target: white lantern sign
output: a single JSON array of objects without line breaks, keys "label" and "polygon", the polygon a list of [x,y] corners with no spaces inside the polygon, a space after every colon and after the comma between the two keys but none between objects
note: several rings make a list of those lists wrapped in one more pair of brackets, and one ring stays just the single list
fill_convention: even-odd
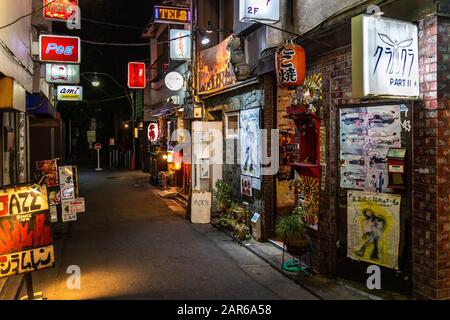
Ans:
[{"label": "white lantern sign", "polygon": [[167,74],[165,78],[165,84],[168,89],[172,91],[178,91],[182,89],[184,85],[184,79],[182,75],[180,73],[176,72],[171,72]]},{"label": "white lantern sign", "polygon": [[170,60],[187,60],[191,59],[191,37],[190,39],[191,32],[190,30],[176,29],[170,29]]},{"label": "white lantern sign", "polygon": [[412,23],[369,15],[360,15],[352,19],[352,66],[353,98],[374,97],[391,97],[414,98],[419,97],[418,29],[416,25]]},{"label": "white lantern sign", "polygon": [[240,11],[239,20],[242,22],[253,22],[255,21],[272,24],[280,21],[280,0],[239,0],[239,13]]}]

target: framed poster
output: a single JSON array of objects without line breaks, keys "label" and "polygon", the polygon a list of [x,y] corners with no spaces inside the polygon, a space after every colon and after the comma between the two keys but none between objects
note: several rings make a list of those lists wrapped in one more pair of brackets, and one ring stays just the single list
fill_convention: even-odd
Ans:
[{"label": "framed poster", "polygon": [[260,124],[260,109],[257,108],[250,109],[241,111],[240,116],[240,146],[241,174],[257,178],[259,178],[261,173],[261,147]]},{"label": "framed poster", "polygon": [[241,194],[246,195],[244,196],[252,197],[252,177],[246,176],[241,176]]}]

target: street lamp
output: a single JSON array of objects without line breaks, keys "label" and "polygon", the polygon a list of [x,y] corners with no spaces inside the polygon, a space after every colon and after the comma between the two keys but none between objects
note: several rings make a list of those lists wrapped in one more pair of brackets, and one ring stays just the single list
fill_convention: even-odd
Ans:
[{"label": "street lamp", "polygon": [[101,84],[99,79],[96,73],[95,74],[95,75],[92,81],[91,80],[91,85],[95,88],[99,87],[100,85]]}]

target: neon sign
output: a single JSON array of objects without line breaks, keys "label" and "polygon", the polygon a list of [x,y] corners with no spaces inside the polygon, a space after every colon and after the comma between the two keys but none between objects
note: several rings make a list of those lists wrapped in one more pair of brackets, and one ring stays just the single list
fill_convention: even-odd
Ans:
[{"label": "neon sign", "polygon": [[181,24],[189,24],[191,20],[191,14],[189,8],[177,7],[154,6],[154,21],[158,23]]}]

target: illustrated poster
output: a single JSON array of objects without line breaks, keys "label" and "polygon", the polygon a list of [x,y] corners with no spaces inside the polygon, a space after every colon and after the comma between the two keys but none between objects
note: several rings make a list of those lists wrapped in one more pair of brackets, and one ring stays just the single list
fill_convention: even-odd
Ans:
[{"label": "illustrated poster", "polygon": [[240,134],[241,174],[253,177],[259,178],[261,173],[261,140],[259,123],[260,123],[260,108],[254,108],[246,110],[240,112]]}]

